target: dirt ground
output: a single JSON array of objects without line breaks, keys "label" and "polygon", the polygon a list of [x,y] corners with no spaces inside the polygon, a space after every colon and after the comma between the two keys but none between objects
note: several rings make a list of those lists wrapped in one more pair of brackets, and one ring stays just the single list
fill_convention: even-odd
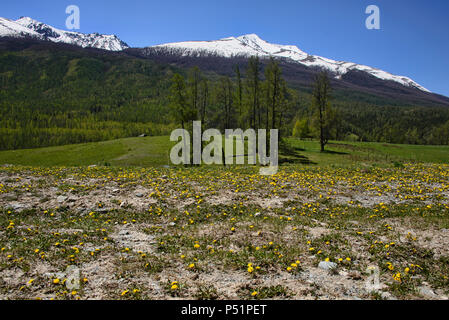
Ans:
[{"label": "dirt ground", "polygon": [[[286,167],[274,176],[260,176],[254,168],[214,169],[122,169],[106,167],[72,168],[31,168],[9,166],[0,168],[0,299],[447,299],[449,295],[449,250],[446,244],[449,234],[449,166],[407,165],[403,168],[334,169],[330,168]],[[71,285],[71,275],[66,271],[69,265],[77,269],[75,287]]]}]

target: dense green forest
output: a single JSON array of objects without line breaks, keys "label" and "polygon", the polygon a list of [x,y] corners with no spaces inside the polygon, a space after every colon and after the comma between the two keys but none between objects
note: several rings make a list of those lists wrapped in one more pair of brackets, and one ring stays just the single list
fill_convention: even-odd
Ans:
[{"label": "dense green forest", "polygon": [[[41,45],[14,49],[0,49],[0,150],[17,149],[105,140],[144,134],[153,135],[166,135],[179,125],[173,95],[174,74],[180,74],[187,93],[196,90],[198,101],[193,101],[197,110],[207,109],[207,126],[220,128],[224,126],[237,127],[249,125],[253,127],[282,127],[284,135],[295,135],[302,138],[316,137],[317,133],[313,126],[312,87],[299,89],[282,80],[282,69],[276,64],[269,64],[264,68],[260,65],[251,65],[251,59],[247,68],[241,70],[237,68],[231,77],[196,69],[185,69],[122,53],[110,53],[97,50],[88,50]],[[343,99],[340,91],[332,91],[330,100],[335,114],[331,139],[420,144],[449,144],[449,107],[394,106],[380,103],[372,104],[361,99]],[[257,107],[257,112],[251,111],[250,106]]]},{"label": "dense green forest", "polygon": [[165,107],[168,103],[167,92],[172,71],[170,67],[155,64],[148,60],[133,59],[122,55],[115,55],[77,51],[26,50],[14,52],[1,52],[0,57],[0,149],[23,148],[103,140],[142,134],[158,135],[167,134],[173,129]]}]

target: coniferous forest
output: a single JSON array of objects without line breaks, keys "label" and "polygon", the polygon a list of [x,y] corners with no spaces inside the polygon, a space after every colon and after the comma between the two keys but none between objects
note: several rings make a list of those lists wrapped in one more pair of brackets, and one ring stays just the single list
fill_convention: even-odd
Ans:
[{"label": "coniferous forest", "polygon": [[[280,128],[283,136],[293,135],[300,138],[320,138],[316,123],[317,115],[313,95],[313,82],[307,87],[298,87],[283,78],[281,66],[275,60],[262,63],[256,58],[249,59],[243,67],[236,66],[231,74],[225,75],[195,67],[182,67],[132,55],[126,52],[116,53],[39,42],[2,40],[0,47],[0,150],[69,144],[105,140],[142,135],[167,135],[183,121],[195,119],[202,120],[207,127],[224,128],[250,127],[259,128]],[[382,98],[347,96],[337,88],[330,91],[329,102],[332,109],[328,133],[330,140],[373,141],[412,144],[449,144],[449,108],[445,106],[425,106],[407,102],[403,106]],[[175,99],[174,82],[178,82],[184,105]],[[179,119],[179,108],[189,108],[196,112]]]}]

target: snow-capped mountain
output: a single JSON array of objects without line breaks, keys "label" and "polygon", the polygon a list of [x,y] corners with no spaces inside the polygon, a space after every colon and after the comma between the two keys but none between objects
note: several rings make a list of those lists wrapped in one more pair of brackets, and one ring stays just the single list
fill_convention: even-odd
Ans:
[{"label": "snow-capped mountain", "polygon": [[29,37],[41,40],[50,41],[58,43],[65,43],[80,46],[84,48],[89,47],[112,51],[120,51],[129,48],[127,44],[114,35],[102,35],[97,33],[87,34],[61,30],[28,17],[23,17],[15,21],[3,18],[0,18],[0,37],[11,37],[24,38]]},{"label": "snow-capped mountain", "polygon": [[[361,71],[382,80],[396,82],[406,87],[418,89],[424,92],[431,92],[408,77],[395,75],[379,69],[351,62],[337,61],[319,56],[309,54],[301,50],[297,46],[273,44],[263,40],[255,34],[248,34],[237,37],[231,37],[213,41],[193,41],[163,44],[143,49],[143,52],[147,51],[158,52],[162,55],[169,54],[186,57],[193,57],[216,56],[228,58],[258,56],[262,58],[272,57],[316,69],[325,69],[331,72],[336,79],[340,79],[350,71]],[[28,17],[24,17],[14,21],[0,17],[0,37],[32,38],[59,43],[66,43],[84,47],[89,47],[113,51],[122,51],[130,47],[115,35],[102,35],[97,33],[89,34],[61,30]]]},{"label": "snow-capped mountain", "polygon": [[371,67],[350,62],[337,61],[314,55],[307,54],[294,45],[283,45],[268,43],[255,34],[249,34],[238,37],[231,37],[213,41],[194,41],[162,44],[150,48],[184,56],[199,56],[212,55],[230,58],[235,57],[243,57],[258,56],[263,58],[272,57],[287,60],[304,65],[308,67],[325,69],[331,72],[335,78],[339,79],[345,74],[353,70],[365,72],[379,79],[393,81],[401,84],[404,86],[418,89],[427,92],[431,92],[406,76],[399,76]]},{"label": "snow-capped mountain", "polygon": [[21,25],[14,21],[4,18],[0,18],[0,37],[29,37],[38,38],[42,39],[42,36],[33,30],[32,30]]}]

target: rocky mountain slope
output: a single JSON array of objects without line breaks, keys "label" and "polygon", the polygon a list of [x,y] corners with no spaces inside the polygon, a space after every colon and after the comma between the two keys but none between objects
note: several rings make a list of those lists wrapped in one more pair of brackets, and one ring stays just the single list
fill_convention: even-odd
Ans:
[{"label": "rocky mountain slope", "polygon": [[129,47],[127,44],[114,35],[104,35],[96,33],[89,34],[85,34],[77,32],[67,31],[58,29],[51,26],[28,17],[23,17],[15,21],[3,18],[0,18],[0,37],[27,38],[31,38],[58,43],[63,43],[75,45],[85,48],[88,47],[102,49],[110,51],[121,51]]},{"label": "rocky mountain slope", "polygon": [[351,62],[337,61],[322,57],[305,53],[296,46],[292,45],[285,45],[273,44],[263,40],[255,34],[248,34],[237,37],[231,37],[213,41],[196,41],[173,43],[158,45],[152,48],[161,48],[168,52],[175,53],[184,56],[203,56],[212,55],[230,58],[237,57],[243,57],[258,56],[264,58],[272,57],[296,63],[312,68],[326,69],[333,74],[336,79],[341,79],[341,77],[351,71],[361,71],[382,80],[396,82],[406,87],[415,88],[427,92],[428,90],[408,77],[395,75],[379,69]]}]

